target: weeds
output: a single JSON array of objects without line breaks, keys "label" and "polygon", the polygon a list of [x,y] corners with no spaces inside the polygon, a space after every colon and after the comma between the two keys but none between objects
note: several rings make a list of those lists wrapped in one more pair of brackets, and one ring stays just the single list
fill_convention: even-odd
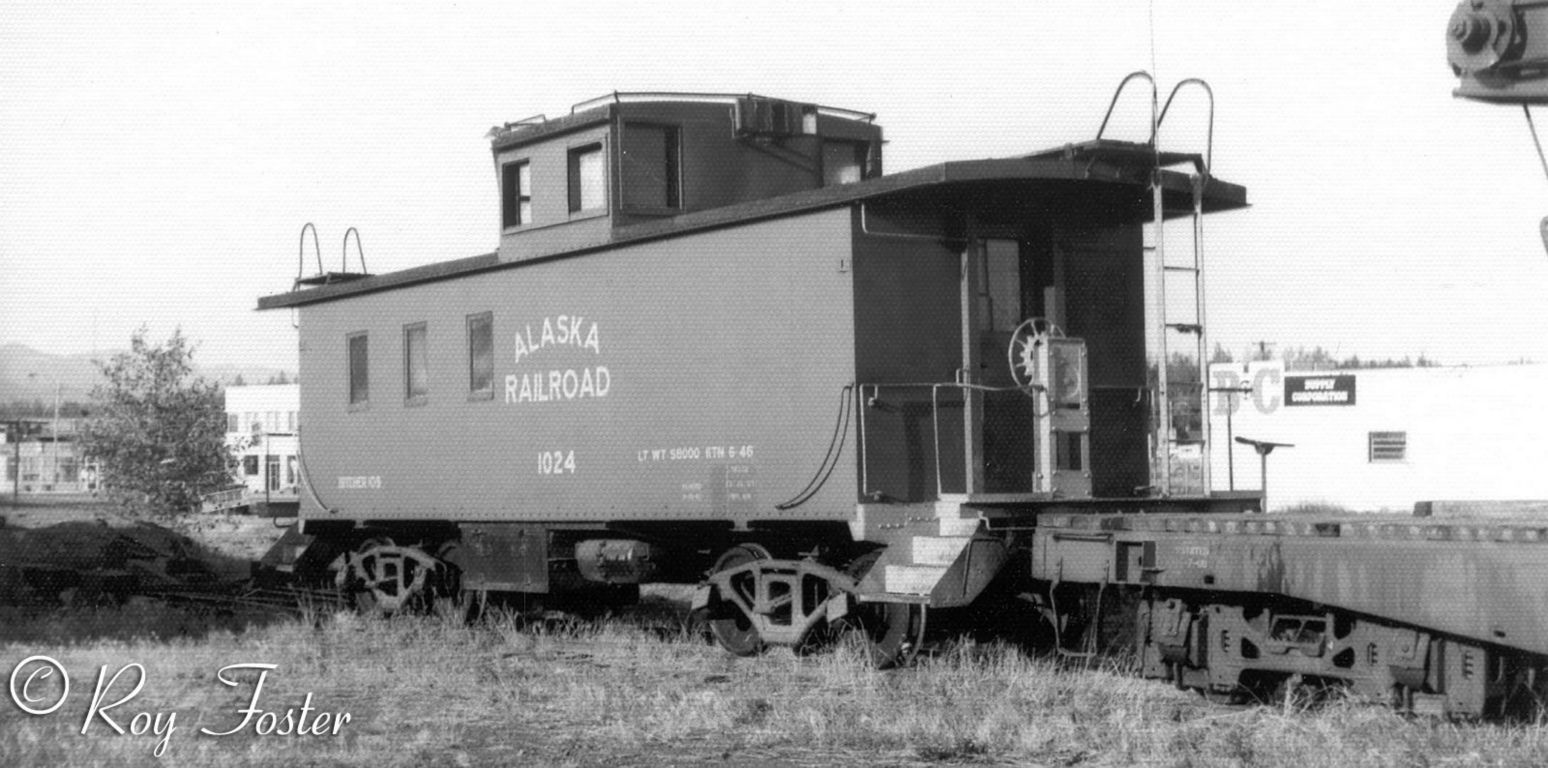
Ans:
[{"label": "weeds", "polygon": [[[112,622],[146,631],[92,632],[68,627],[110,621],[107,614],[14,617],[3,653],[10,664],[35,653],[57,657],[87,694],[98,666],[145,665],[146,691],[123,710],[178,711],[180,727],[160,764],[286,765],[537,764],[675,763],[705,759],[728,762],[1027,763],[1049,765],[1281,765],[1299,768],[1340,765],[1534,765],[1548,763],[1548,730],[1542,725],[1457,725],[1416,720],[1335,696],[1314,706],[1292,697],[1267,706],[1228,708],[1209,705],[1196,695],[1134,678],[1118,663],[1091,664],[1089,669],[1028,656],[1010,645],[961,641],[937,649],[910,668],[882,673],[864,666],[864,650],[847,645],[807,658],[780,649],[750,660],[733,658],[706,643],[692,624],[658,603],[634,615],[582,622],[494,608],[472,625],[440,615],[381,618],[319,609],[309,617],[181,635],[164,631],[177,623],[171,614],[150,610]],[[0,765],[152,763],[146,740],[116,735],[103,726],[82,737],[85,698],[66,707],[60,720],[0,710]],[[316,709],[350,712],[352,719],[337,739],[285,739],[247,734],[222,740],[196,735],[199,726],[229,728],[247,693],[221,685],[214,675],[222,666],[243,661],[278,664],[263,692],[263,704],[276,709],[295,707],[310,693]]]}]

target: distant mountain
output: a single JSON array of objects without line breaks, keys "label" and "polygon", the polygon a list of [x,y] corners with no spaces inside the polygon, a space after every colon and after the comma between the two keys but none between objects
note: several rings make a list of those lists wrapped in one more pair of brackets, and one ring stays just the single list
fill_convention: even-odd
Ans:
[{"label": "distant mountain", "polygon": [[[54,355],[17,344],[0,345],[0,403],[34,399],[52,403],[58,382],[61,400],[85,401],[88,397],[90,390],[98,382],[99,374],[92,362],[92,354]],[[110,352],[99,355],[103,357],[110,356]]]},{"label": "distant mountain", "polygon": [[[110,350],[92,354],[55,355],[18,344],[0,345],[0,404],[36,400],[51,404],[55,396],[57,380],[62,401],[84,402],[89,399],[91,389],[100,382],[100,373],[92,361],[109,359],[120,350]],[[198,366],[196,357],[195,373],[203,377],[229,385],[239,377],[247,384],[262,384],[283,373],[279,369],[225,365],[204,367]],[[295,379],[294,371],[283,374],[289,379]]]}]

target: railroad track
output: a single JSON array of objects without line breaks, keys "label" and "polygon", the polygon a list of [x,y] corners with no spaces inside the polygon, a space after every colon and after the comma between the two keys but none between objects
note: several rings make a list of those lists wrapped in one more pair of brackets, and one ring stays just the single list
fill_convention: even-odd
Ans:
[{"label": "railroad track", "polygon": [[315,612],[328,612],[351,608],[351,602],[336,590],[292,587],[282,588],[263,588],[245,587],[234,589],[227,587],[212,588],[179,586],[141,588],[135,594],[160,600],[173,604],[214,608],[241,608],[293,613],[299,615]]}]

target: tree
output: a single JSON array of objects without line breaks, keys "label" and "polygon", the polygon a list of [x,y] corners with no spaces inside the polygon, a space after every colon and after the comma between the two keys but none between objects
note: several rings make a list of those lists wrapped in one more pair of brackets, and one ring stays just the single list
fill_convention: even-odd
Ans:
[{"label": "tree", "polygon": [[86,452],[98,463],[100,481],[108,494],[131,512],[168,515],[192,508],[202,494],[230,484],[234,461],[224,442],[226,423],[221,386],[192,374],[193,347],[178,329],[164,344],[147,343],[145,327],[134,333],[130,351],[114,355],[108,362],[94,361],[105,380],[92,389],[93,417],[88,423],[85,441]]},{"label": "tree", "polygon": [[1281,356],[1286,370],[1309,371],[1322,371],[1339,369],[1340,364],[1333,354],[1319,345],[1309,349],[1305,347],[1284,347]]}]

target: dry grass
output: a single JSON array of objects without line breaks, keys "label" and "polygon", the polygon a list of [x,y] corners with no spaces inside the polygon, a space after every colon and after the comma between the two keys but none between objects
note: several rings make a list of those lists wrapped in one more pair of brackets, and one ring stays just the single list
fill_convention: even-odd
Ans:
[{"label": "dry grass", "polygon": [[[882,673],[867,668],[853,647],[806,658],[784,651],[738,660],[709,645],[682,613],[686,591],[660,592],[627,616],[598,623],[525,623],[506,615],[469,627],[425,616],[383,620],[344,613],[291,618],[182,610],[139,598],[117,608],[0,608],[0,677],[27,656],[46,655],[62,662],[72,681],[70,696],[58,713],[31,717],[14,705],[0,706],[0,765],[367,765],[373,767],[431,765],[879,765],[1008,764],[1054,766],[1531,766],[1548,764],[1548,725],[1461,725],[1406,719],[1381,708],[1344,701],[1311,710],[1289,702],[1246,708],[1224,708],[1109,666],[1081,670],[1025,656],[1012,648],[963,642],[938,650],[909,669]],[[251,673],[241,689],[223,686],[216,674],[224,666],[247,662],[275,664],[259,704],[267,711],[300,708],[310,692],[315,710],[351,714],[338,736],[259,736],[250,727],[228,737],[201,735],[199,729],[231,730],[251,693]],[[126,727],[137,712],[178,715],[162,757],[154,754],[160,735],[117,735],[100,719],[81,732],[100,667],[109,675],[132,662],[146,667],[142,693],[110,713]],[[277,533],[266,519],[202,518],[182,531],[238,562]],[[34,527],[89,520],[125,526],[101,505],[37,505],[7,510],[11,525]],[[118,700],[134,685],[127,673],[105,700]]]},{"label": "dry grass", "polygon": [[[54,715],[31,717],[10,706],[0,708],[0,765],[403,765],[914,764],[1145,765],[1167,766],[1536,765],[1548,764],[1548,729],[1536,726],[1460,725],[1405,719],[1379,708],[1344,701],[1311,712],[1285,704],[1240,709],[1211,706],[1194,695],[1130,677],[1118,669],[1068,669],[998,645],[956,644],[901,672],[865,669],[853,648],[805,658],[783,651],[738,660],[709,645],[674,612],[659,604],[633,618],[599,623],[523,625],[509,616],[466,627],[424,616],[382,620],[345,613],[181,636],[153,631],[171,619],[148,606],[126,632],[77,632],[68,617],[35,617],[73,639],[51,642],[38,633],[0,645],[5,675],[22,657],[45,653],[63,663],[73,681],[69,701]],[[216,679],[217,669],[241,662],[277,663],[259,702],[269,711],[300,707],[308,692],[317,710],[351,713],[339,736],[201,736],[199,729],[230,730],[251,690],[227,688]],[[158,736],[115,736],[100,720],[80,734],[99,665],[112,672],[133,661],[146,667],[143,693],[117,710],[121,723],[141,711],[178,713],[164,757],[152,756]],[[110,616],[78,616],[81,626]],[[109,700],[132,688],[125,679]]]}]

